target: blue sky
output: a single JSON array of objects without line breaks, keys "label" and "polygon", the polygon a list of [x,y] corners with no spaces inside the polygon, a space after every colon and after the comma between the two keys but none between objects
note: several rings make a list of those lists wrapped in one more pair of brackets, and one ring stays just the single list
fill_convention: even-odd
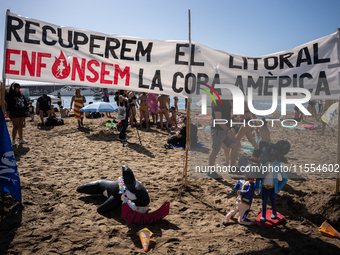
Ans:
[{"label": "blue sky", "polygon": [[[248,56],[261,56],[289,49],[335,32],[340,25],[340,0],[326,0],[322,1],[310,0],[287,0],[283,1],[273,0],[214,0],[208,1],[204,0],[173,0],[169,1],[155,0],[119,0],[58,0],[54,1],[48,0],[0,0],[0,48],[3,49],[6,8],[19,15],[36,19],[58,25],[86,29],[111,35],[115,34],[163,40],[188,40],[188,9],[191,13],[191,40],[216,49]],[[0,54],[0,66],[2,71],[3,54]]]}]

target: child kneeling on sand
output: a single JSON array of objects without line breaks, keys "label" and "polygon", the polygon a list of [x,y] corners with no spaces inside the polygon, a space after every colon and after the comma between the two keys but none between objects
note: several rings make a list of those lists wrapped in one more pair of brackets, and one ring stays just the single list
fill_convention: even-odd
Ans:
[{"label": "child kneeling on sand", "polygon": [[245,212],[250,209],[255,189],[254,178],[247,177],[243,180],[239,180],[230,193],[228,193],[232,195],[236,193],[237,194],[236,201],[236,207],[232,210],[225,216],[223,220],[223,224],[227,224],[232,216],[233,216],[238,212],[239,212],[238,223],[244,225],[252,225],[253,223],[254,222],[244,221],[243,219]]}]

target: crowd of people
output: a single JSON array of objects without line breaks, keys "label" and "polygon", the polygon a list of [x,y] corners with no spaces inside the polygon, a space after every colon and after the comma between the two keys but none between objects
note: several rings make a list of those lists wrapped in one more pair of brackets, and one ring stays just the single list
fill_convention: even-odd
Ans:
[{"label": "crowd of people", "polygon": [[[170,101],[169,96],[142,92],[138,93],[133,91],[119,90],[113,96],[118,108],[117,120],[120,120],[119,131],[119,140],[126,141],[126,131],[129,125],[149,129],[151,125],[157,125],[158,128],[166,130],[170,133],[171,129],[176,130],[178,127],[178,98],[174,96],[174,105],[170,107]],[[212,148],[209,158],[209,165],[214,165],[215,159],[221,148],[224,150],[226,165],[235,165],[242,138],[245,136],[255,149],[259,149],[258,142],[262,140],[270,142],[270,132],[266,125],[265,120],[260,120],[263,124],[261,128],[252,129],[249,125],[230,126],[230,120],[232,119],[237,122],[248,121],[255,118],[248,108],[245,101],[245,114],[240,116],[232,116],[232,101],[228,100],[222,100],[222,106],[219,101],[216,105],[212,102],[211,106],[213,119],[224,119],[229,120],[227,124],[217,124],[211,126]],[[20,84],[14,82],[10,87],[5,99],[7,107],[7,112],[13,123],[12,138],[12,144],[17,145],[16,138],[19,135],[19,143],[28,143],[23,137],[22,128],[25,122],[25,117],[30,116],[33,122],[35,114],[39,116],[40,120],[40,125],[44,125],[44,117],[51,117],[56,116],[55,109],[48,94],[44,94],[38,98],[34,108],[32,101],[27,102],[25,97],[20,91]],[[77,120],[78,128],[84,127],[84,114],[80,110],[86,102],[85,96],[81,95],[80,89],[76,89],[71,101],[69,110],[63,106],[60,93],[58,93],[59,102],[58,102],[60,117],[68,117],[71,112]],[[321,122],[322,126],[322,135],[327,125],[321,119],[322,114],[334,103],[334,100],[309,100],[307,107],[308,111],[312,113],[312,117]],[[307,118],[296,106],[293,117],[296,121],[307,121]],[[177,141],[178,136],[182,137],[181,142],[183,144],[183,130],[185,126],[185,120],[181,129],[172,139]],[[104,88],[103,93],[102,100],[109,103],[110,102],[108,89]],[[102,113],[86,113],[86,118],[96,118],[104,116]],[[106,113],[107,118],[112,118],[110,113]],[[138,109],[140,119],[136,118]],[[318,105],[318,113],[314,106]]]},{"label": "crowd of people", "polygon": [[[96,118],[104,116],[102,113],[84,113],[80,111],[86,102],[86,98],[81,93],[80,89],[76,89],[71,101],[69,108],[62,105],[61,95],[58,91],[58,109],[53,105],[50,96],[43,94],[37,98],[35,106],[33,106],[33,101],[28,101],[20,90],[20,83],[13,83],[6,94],[5,101],[5,106],[7,113],[13,124],[12,135],[12,145],[17,145],[16,137],[19,136],[19,143],[28,143],[23,137],[23,129],[26,117],[31,117],[30,121],[33,122],[36,115],[40,118],[39,126],[45,125],[47,118],[56,117],[56,111],[60,113],[60,118],[68,117],[72,114],[77,120],[77,127],[81,129],[84,125],[84,117],[89,118]],[[170,108],[170,101],[169,96],[153,94],[148,94],[144,92],[138,93],[133,91],[119,90],[113,96],[118,108],[118,114],[116,119],[120,121],[119,129],[120,133],[118,139],[122,141],[126,141],[126,132],[128,125],[133,126],[137,125],[141,128],[145,128],[149,131],[150,125],[157,125],[159,128],[170,131],[171,127],[177,128],[178,98],[174,97],[174,106]],[[104,88],[102,98],[103,102],[110,102],[108,88]],[[154,98],[158,106],[149,105],[150,97]],[[139,122],[136,116],[138,108],[140,117]],[[106,112],[106,117],[113,118],[109,112]],[[150,122],[150,113],[152,117]]]}]

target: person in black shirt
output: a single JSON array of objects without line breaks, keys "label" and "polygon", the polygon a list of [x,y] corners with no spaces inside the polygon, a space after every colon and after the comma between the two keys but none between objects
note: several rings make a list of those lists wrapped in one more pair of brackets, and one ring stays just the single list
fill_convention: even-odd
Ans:
[{"label": "person in black shirt", "polygon": [[[226,163],[227,165],[229,162],[229,153],[230,155],[230,165],[235,167],[239,147],[236,139],[235,138],[235,132],[231,128],[230,124],[231,116],[231,112],[232,106],[230,100],[221,100],[222,104],[218,101],[216,101],[216,106],[213,100],[211,104],[212,114],[213,119],[212,120],[211,130],[212,142],[212,150],[209,156],[209,166],[215,165],[215,160],[217,155],[222,147],[225,151]],[[227,120],[226,124],[214,124],[215,119]]]},{"label": "person in black shirt", "polygon": [[52,103],[51,102],[51,98],[46,94],[44,94],[37,99],[36,108],[37,113],[40,115],[41,122],[42,124],[44,123],[44,119],[43,118],[46,113],[48,114],[48,117],[50,117],[52,116],[51,107]]},{"label": "person in black shirt", "polygon": [[[123,110],[123,112],[125,107],[125,118],[121,120],[120,134],[119,135],[118,140],[125,142],[127,140],[126,137],[126,131],[128,126],[129,114],[130,106],[128,102],[128,98],[127,94],[125,90],[121,90],[119,91],[119,95],[120,96],[116,95],[115,99],[117,103],[118,109],[118,113]],[[118,120],[118,115],[117,118]]]},{"label": "person in black shirt", "polygon": [[10,87],[8,93],[5,97],[5,99],[7,107],[7,113],[13,124],[12,135],[12,145],[16,145],[17,144],[15,140],[16,136],[17,132],[18,133],[20,141],[19,140],[20,145],[28,142],[23,138],[23,131],[22,129],[24,121],[26,116],[26,112],[28,112],[28,105],[25,96],[21,93],[20,88],[20,84],[13,82]]},{"label": "person in black shirt", "polygon": [[[175,146],[185,146],[186,144],[186,125],[185,125],[179,130],[181,131],[176,132],[176,134],[169,137],[167,141],[167,143],[172,145]],[[186,124],[187,118],[185,117],[184,116],[183,123]]]}]

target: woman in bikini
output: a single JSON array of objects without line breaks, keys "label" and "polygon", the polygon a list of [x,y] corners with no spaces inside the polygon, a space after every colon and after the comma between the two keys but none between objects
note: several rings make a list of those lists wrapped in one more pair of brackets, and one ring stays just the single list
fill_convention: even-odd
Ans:
[{"label": "woman in bikini", "polygon": [[137,99],[137,98],[134,92],[132,91],[131,90],[128,94],[128,96],[130,107],[130,123],[131,127],[132,127],[135,120],[136,113]]},{"label": "woman in bikini", "polygon": [[140,128],[142,128],[142,123],[143,117],[145,120],[147,129],[149,129],[149,115],[148,104],[147,95],[144,91],[139,97],[138,99],[138,103],[140,106]]},{"label": "woman in bikini", "polygon": [[161,95],[157,98],[157,102],[159,102],[159,106],[160,124],[162,130],[163,128],[163,115],[165,115],[166,121],[166,129],[170,131],[168,126],[169,122],[168,106],[166,105],[170,105],[170,101],[168,96],[166,95]]}]

